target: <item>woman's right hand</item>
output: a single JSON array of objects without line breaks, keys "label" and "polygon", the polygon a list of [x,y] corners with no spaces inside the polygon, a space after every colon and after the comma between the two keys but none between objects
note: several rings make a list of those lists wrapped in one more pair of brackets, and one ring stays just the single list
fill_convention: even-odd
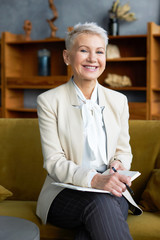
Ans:
[{"label": "woman's right hand", "polygon": [[91,187],[94,188],[108,191],[112,193],[114,195],[118,197],[121,197],[123,192],[126,190],[126,185],[124,183],[128,184],[130,186],[131,184],[130,177],[124,176],[126,175],[120,175],[118,172],[107,175],[104,175],[97,173],[93,178],[91,182]]}]

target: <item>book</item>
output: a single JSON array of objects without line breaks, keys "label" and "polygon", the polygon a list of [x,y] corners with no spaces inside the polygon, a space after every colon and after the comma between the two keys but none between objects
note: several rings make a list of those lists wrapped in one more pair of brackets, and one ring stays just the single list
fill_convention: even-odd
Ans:
[{"label": "book", "polygon": [[105,193],[110,193],[109,191],[103,190],[92,188],[86,187],[82,187],[70,184],[64,183],[52,182],[52,184],[63,188],[68,188],[73,190],[84,191],[90,192]]},{"label": "book", "polygon": [[[109,191],[97,189],[93,188],[85,187],[76,186],[71,184],[63,183],[56,182],[52,182],[52,184],[63,188],[68,188],[73,190],[84,191],[90,192],[105,193],[110,193]],[[116,171],[120,174],[124,175],[129,176],[131,177],[131,181],[132,181],[138,177],[141,173],[137,171],[133,171],[121,170]],[[109,173],[109,169],[107,170],[102,174],[104,175],[108,175]]]},{"label": "book", "polygon": [[[135,179],[141,175],[142,174],[138,171],[123,170],[118,170],[117,172],[122,175],[130,176],[131,177],[131,181],[135,180]],[[109,168],[108,170],[107,170],[102,174],[104,175],[108,175],[110,170]]]}]

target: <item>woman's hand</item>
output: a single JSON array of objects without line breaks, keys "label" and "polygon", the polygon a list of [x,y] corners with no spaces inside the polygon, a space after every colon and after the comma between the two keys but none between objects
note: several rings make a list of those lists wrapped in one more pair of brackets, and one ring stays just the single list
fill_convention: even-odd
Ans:
[{"label": "woman's hand", "polygon": [[126,170],[123,165],[121,161],[117,160],[113,161],[110,165],[110,173],[113,173],[114,171],[112,169],[113,166],[116,170]]},{"label": "woman's hand", "polygon": [[124,183],[128,184],[130,186],[131,184],[130,177],[128,177],[124,175],[122,175],[117,172],[114,172],[107,175],[105,175],[97,173],[93,178],[91,182],[91,187],[98,189],[105,190],[110,192],[114,195],[120,197],[122,196],[122,191],[123,193],[126,189],[126,185]]}]

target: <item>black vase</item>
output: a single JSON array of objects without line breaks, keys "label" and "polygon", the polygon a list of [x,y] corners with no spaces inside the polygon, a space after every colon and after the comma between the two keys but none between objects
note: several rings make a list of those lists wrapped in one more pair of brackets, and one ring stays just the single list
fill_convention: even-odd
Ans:
[{"label": "black vase", "polygon": [[40,49],[38,52],[38,75],[41,76],[50,76],[50,51],[46,49]]},{"label": "black vase", "polygon": [[108,30],[108,34],[112,36],[116,36],[119,35],[119,22],[117,18],[110,18],[109,21]]}]

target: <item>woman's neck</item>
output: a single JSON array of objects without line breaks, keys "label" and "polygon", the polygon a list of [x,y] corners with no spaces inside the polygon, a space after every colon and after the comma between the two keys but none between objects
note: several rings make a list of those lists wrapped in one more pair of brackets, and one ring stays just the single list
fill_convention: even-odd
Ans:
[{"label": "woman's neck", "polygon": [[76,81],[74,78],[74,81],[78,87],[79,87],[86,99],[90,99],[93,91],[96,85],[96,80],[92,81],[86,81],[88,80],[84,81],[85,80],[81,81]]}]

